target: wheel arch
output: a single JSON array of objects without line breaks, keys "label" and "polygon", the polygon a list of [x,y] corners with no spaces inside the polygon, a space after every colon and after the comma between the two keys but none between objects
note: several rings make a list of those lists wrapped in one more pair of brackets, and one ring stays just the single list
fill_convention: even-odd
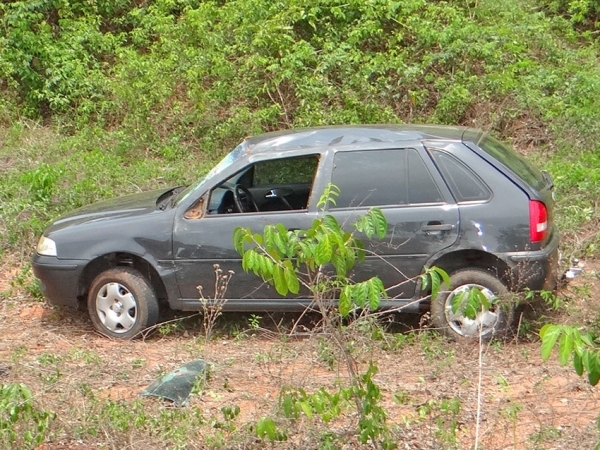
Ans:
[{"label": "wheel arch", "polygon": [[120,267],[130,267],[140,272],[148,281],[151,285],[161,305],[166,305],[168,298],[167,290],[159,273],[153,264],[144,258],[135,254],[124,252],[111,252],[98,257],[89,262],[86,266],[81,275],[78,290],[78,297],[81,303],[85,303],[90,286],[95,278],[101,273],[109,269]]},{"label": "wheel arch", "polygon": [[482,269],[496,276],[511,291],[514,287],[512,269],[506,262],[494,254],[484,251],[476,249],[463,249],[446,253],[429,261],[426,268],[437,267],[442,269],[450,275],[455,272],[462,269]]}]

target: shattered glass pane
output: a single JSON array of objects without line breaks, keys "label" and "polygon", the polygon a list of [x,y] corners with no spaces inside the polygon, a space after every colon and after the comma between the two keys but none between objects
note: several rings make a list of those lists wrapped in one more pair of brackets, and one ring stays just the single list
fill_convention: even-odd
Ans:
[{"label": "shattered glass pane", "polygon": [[203,360],[199,359],[188,363],[181,367],[163,376],[155,381],[142,392],[141,396],[155,396],[173,401],[178,406],[183,406],[187,404],[190,395],[197,378],[205,369],[206,364]]}]

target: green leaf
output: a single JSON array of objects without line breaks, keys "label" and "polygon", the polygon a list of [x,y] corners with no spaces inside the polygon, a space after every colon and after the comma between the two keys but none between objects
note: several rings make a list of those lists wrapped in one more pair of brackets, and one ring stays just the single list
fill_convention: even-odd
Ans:
[{"label": "green leaf", "polygon": [[242,259],[242,266],[243,270],[247,272],[251,270],[254,270],[253,263],[253,257],[255,253],[254,250],[250,249],[245,252],[244,253]]},{"label": "green leaf", "polygon": [[383,283],[378,277],[374,277],[368,280],[369,286],[369,306],[370,310],[374,311],[378,309],[380,305],[382,296],[384,296],[385,290]]},{"label": "green leaf", "polygon": [[290,292],[294,294],[298,294],[300,287],[299,279],[290,261],[284,261],[284,277],[288,288]]},{"label": "green leaf", "polygon": [[326,263],[330,261],[332,257],[332,250],[328,235],[322,235],[315,249],[315,261],[317,265],[321,265]]},{"label": "green leaf", "polygon": [[288,256],[289,237],[288,232],[282,224],[277,224],[277,232],[274,233],[274,241],[277,248],[282,255]]},{"label": "green leaf", "polygon": [[244,238],[247,233],[246,229],[242,227],[237,227],[234,232],[233,240],[234,242],[234,247],[237,252],[241,255],[243,254],[244,242]]},{"label": "green leaf", "polygon": [[338,306],[339,311],[342,317],[346,317],[351,312],[352,308],[351,296],[350,285],[345,285],[341,292]]},{"label": "green leaf", "polygon": [[434,270],[433,270],[429,272],[428,281],[429,279],[431,283],[431,287],[432,297],[436,297],[439,290],[441,282],[441,278],[438,273]]},{"label": "green leaf", "polygon": [[279,294],[283,296],[287,295],[288,291],[288,286],[284,274],[284,272],[280,266],[276,265],[273,268],[273,274],[272,272],[274,286],[276,290]]},{"label": "green leaf", "polygon": [[574,345],[572,336],[568,333],[564,333],[560,336],[559,345],[559,361],[562,366],[567,364],[573,351],[573,345]]},{"label": "green leaf", "polygon": [[273,226],[269,225],[268,225],[264,227],[263,235],[264,237],[264,244],[267,250],[276,246],[274,241],[274,237],[275,231]]},{"label": "green leaf", "polygon": [[300,401],[302,402],[299,402],[299,405],[302,410],[307,417],[307,418],[312,419],[313,415],[312,409],[308,402],[304,401]]},{"label": "green leaf", "polygon": [[543,360],[547,360],[549,357],[555,345],[558,338],[562,332],[562,327],[552,324],[545,324],[541,329],[539,334],[542,342],[541,351],[541,355]]},{"label": "green leaf", "polygon": [[577,353],[574,353],[573,358],[573,363],[576,373],[580,376],[582,376],[584,370],[581,356]]},{"label": "green leaf", "polygon": [[324,232],[332,232],[337,234],[341,234],[342,230],[339,224],[339,223],[335,217],[331,215],[325,215],[322,219],[321,225],[325,229]]}]

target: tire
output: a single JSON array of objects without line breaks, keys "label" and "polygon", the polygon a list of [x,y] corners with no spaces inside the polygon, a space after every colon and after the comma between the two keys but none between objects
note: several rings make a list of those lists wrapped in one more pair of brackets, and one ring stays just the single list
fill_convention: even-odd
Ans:
[{"label": "tire", "polygon": [[128,267],[120,267],[107,270],[96,277],[91,285],[88,297],[88,311],[93,325],[101,334],[115,339],[126,340],[136,337],[146,328],[155,324],[159,317],[159,305],[153,288],[141,273]]},{"label": "tire", "polygon": [[[480,331],[482,340],[488,341],[493,337],[504,337],[512,327],[514,311],[514,306],[507,301],[509,292],[507,287],[496,277],[487,271],[479,269],[468,269],[455,272],[450,277],[450,287],[444,285],[431,304],[431,319],[434,326],[443,334],[453,340],[478,340]],[[479,312],[474,320],[461,314],[457,314],[452,311],[452,300],[458,295],[474,287],[479,288],[489,301],[493,299],[500,300],[491,305],[489,310]]]}]

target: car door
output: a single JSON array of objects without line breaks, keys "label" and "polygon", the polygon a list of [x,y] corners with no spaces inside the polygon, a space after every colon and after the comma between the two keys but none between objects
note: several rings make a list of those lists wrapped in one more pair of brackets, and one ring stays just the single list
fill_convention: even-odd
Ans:
[{"label": "car door", "polygon": [[365,261],[355,267],[357,281],[377,275],[382,279],[392,298],[410,298],[414,296],[416,284],[415,279],[423,270],[424,265],[429,258],[454,243],[458,239],[459,223],[459,211],[451,195],[431,160],[420,146],[415,145],[414,148],[375,149],[335,152],[331,181],[340,189],[340,196],[329,212],[341,223],[351,223],[358,214],[363,214],[371,207],[380,207],[388,222],[388,234],[383,240],[372,239],[366,241],[367,256]]},{"label": "car door", "polygon": [[[202,294],[209,299],[219,294],[215,282],[215,268],[216,264],[225,276],[231,269],[234,273],[226,288],[226,298],[231,302],[238,300],[248,301],[248,310],[260,308],[260,302],[281,298],[274,289],[253,273],[243,272],[241,265],[241,256],[234,250],[233,235],[236,227],[247,227],[261,234],[266,225],[280,223],[289,228],[308,228],[316,216],[316,212],[309,210],[310,198],[320,156],[312,154],[299,157],[279,158],[271,160],[256,161],[218,183],[197,202],[205,206],[202,214],[178,214],[175,220],[173,238],[174,256],[180,295],[184,302],[191,304],[199,298],[198,286],[202,286]],[[236,185],[241,185],[254,197],[260,211],[240,212],[233,201],[233,190]],[[239,310],[244,309],[243,302],[229,305]]]}]

